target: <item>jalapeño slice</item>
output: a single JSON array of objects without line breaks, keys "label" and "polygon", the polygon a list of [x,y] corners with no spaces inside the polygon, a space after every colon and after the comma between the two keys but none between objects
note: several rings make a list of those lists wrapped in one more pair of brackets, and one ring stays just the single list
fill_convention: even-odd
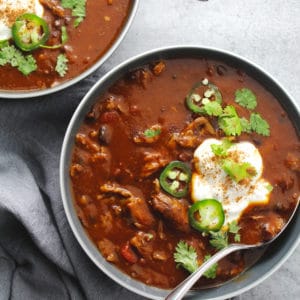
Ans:
[{"label": "jalape\u00f1o slice", "polygon": [[225,217],[224,213],[223,208],[220,202],[214,199],[204,199],[194,203],[189,209],[189,221],[191,226],[195,229],[202,232],[219,231],[224,223]]},{"label": "jalape\u00f1o slice", "polygon": [[204,81],[197,82],[192,88],[188,94],[186,98],[186,104],[189,110],[190,110],[195,113],[205,113],[203,106],[205,103],[205,101],[216,101],[221,104],[222,102],[222,96],[217,86],[210,82],[203,80]]},{"label": "jalape\u00f1o slice", "polygon": [[49,29],[48,25],[45,20],[34,14],[29,13],[25,13],[17,18],[15,22],[12,27],[12,36],[15,43],[17,47],[24,51],[30,51],[35,49],[46,43],[49,37]]},{"label": "jalape\u00f1o slice", "polygon": [[188,186],[191,176],[191,171],[188,165],[180,161],[171,161],[165,168],[161,174],[159,179],[161,187],[168,193],[173,196],[177,198],[178,198],[182,197],[186,195],[188,190]]}]

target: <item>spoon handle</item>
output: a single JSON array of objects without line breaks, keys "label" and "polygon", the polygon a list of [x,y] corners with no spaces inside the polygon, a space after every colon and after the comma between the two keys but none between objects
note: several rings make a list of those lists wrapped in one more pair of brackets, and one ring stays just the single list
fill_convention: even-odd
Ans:
[{"label": "spoon handle", "polygon": [[240,244],[230,244],[230,245],[224,248],[215,254],[209,259],[205,262],[193,273],[178,285],[165,299],[166,300],[178,300],[183,298],[183,297],[186,293],[197,281],[203,274],[206,271],[214,264],[224,257],[233,252],[239,250],[240,250],[252,247],[251,246]]}]

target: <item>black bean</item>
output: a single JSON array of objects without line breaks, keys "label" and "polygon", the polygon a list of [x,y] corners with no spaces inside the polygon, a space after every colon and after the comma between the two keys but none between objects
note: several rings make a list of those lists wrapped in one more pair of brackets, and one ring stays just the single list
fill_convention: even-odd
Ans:
[{"label": "black bean", "polygon": [[106,125],[101,125],[99,129],[99,140],[100,144],[107,145],[111,142],[112,134],[112,129],[109,125],[105,124]]},{"label": "black bean", "polygon": [[227,72],[227,68],[223,65],[217,65],[216,69],[218,74],[218,75],[222,76],[226,74]]}]

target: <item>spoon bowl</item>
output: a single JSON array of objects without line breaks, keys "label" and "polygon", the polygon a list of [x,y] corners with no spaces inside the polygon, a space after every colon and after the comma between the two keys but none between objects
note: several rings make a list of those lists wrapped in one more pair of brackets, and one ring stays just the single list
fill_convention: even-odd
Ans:
[{"label": "spoon bowl", "polygon": [[196,271],[189,276],[176,287],[172,291],[172,292],[168,294],[165,300],[181,300],[184,296],[190,289],[201,277],[204,273],[216,263],[223,258],[233,252],[238,251],[264,247],[270,244],[276,240],[284,231],[296,213],[300,201],[300,197],[298,197],[294,210],[288,220],[280,231],[268,241],[262,242],[255,244],[245,244],[233,243],[222,249],[215,254],[209,259],[202,264]]}]

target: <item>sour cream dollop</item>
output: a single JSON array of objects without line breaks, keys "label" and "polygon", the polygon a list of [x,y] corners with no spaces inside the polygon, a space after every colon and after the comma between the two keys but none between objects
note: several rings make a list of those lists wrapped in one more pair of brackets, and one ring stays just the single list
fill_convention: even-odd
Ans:
[{"label": "sour cream dollop", "polygon": [[43,16],[44,11],[43,7],[38,0],[0,0],[0,41],[10,39],[12,36],[11,32],[11,28],[15,21],[17,17],[25,13],[33,13],[41,17]]},{"label": "sour cream dollop", "polygon": [[262,178],[263,166],[263,161],[258,149],[251,142],[240,142],[232,145],[228,150],[228,158],[233,157],[236,162],[241,163],[249,163],[256,169],[256,174],[239,184],[235,181],[223,170],[220,162],[220,158],[216,157],[211,148],[211,144],[221,144],[222,141],[215,139],[207,139],[194,151],[195,167],[195,171],[192,176],[191,187],[191,195],[194,202],[209,198],[215,199],[221,202],[225,213],[225,220],[223,228],[233,221],[238,221],[245,209],[252,203],[259,205],[268,203],[270,196],[270,186],[269,182]]}]

